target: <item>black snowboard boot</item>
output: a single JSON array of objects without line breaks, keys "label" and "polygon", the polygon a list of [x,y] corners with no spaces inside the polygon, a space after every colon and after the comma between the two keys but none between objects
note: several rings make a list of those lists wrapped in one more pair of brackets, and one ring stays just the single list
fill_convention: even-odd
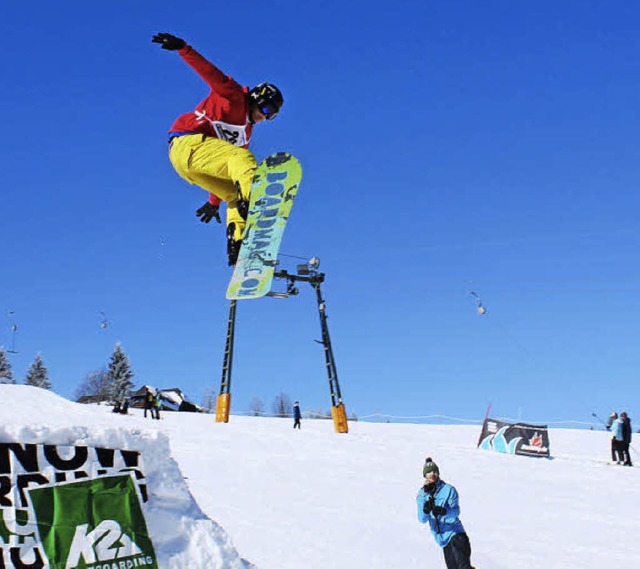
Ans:
[{"label": "black snowboard boot", "polygon": [[239,252],[242,243],[242,239],[237,241],[234,239],[235,225],[234,223],[230,223],[227,227],[227,244],[228,266],[235,266],[238,258]]},{"label": "black snowboard boot", "polygon": [[247,218],[249,206],[249,199],[244,199],[239,184],[236,180],[235,184],[235,188],[237,193],[237,208],[238,212],[245,221]]}]

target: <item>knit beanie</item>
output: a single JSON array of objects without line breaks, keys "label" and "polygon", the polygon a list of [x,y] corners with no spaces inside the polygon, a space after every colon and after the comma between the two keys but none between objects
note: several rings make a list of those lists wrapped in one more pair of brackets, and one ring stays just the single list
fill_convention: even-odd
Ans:
[{"label": "knit beanie", "polygon": [[439,475],[439,469],[436,463],[432,461],[431,457],[426,457],[425,462],[423,469],[423,477],[427,478],[426,477],[429,472],[434,472]]}]

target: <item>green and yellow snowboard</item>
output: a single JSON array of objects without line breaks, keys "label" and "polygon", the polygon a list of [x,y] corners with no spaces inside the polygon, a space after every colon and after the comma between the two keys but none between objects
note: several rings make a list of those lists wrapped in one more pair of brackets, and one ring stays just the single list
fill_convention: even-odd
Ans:
[{"label": "green and yellow snowboard", "polygon": [[253,181],[246,227],[244,237],[226,295],[227,299],[248,299],[262,297],[270,291],[280,245],[285,227],[301,180],[302,170],[299,161],[291,154],[280,152],[266,157],[257,168]]}]

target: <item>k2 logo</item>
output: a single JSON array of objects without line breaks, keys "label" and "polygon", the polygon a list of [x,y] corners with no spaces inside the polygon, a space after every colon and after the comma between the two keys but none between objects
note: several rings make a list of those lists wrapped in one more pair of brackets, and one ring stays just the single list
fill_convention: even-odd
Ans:
[{"label": "k2 logo", "polygon": [[70,549],[65,569],[76,569],[83,558],[85,564],[108,561],[141,554],[140,548],[132,541],[130,537],[123,533],[119,524],[113,520],[103,520],[94,530],[87,533],[88,524],[77,526]]}]

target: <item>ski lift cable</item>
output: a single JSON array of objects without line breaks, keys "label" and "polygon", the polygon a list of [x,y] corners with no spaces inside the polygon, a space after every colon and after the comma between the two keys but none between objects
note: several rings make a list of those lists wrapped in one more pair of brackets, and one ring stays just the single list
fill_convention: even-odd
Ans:
[{"label": "ski lift cable", "polygon": [[281,253],[279,253],[279,256],[283,257],[299,259],[303,260],[307,260],[311,258],[308,256],[303,257],[303,256],[296,255],[292,255]]}]

